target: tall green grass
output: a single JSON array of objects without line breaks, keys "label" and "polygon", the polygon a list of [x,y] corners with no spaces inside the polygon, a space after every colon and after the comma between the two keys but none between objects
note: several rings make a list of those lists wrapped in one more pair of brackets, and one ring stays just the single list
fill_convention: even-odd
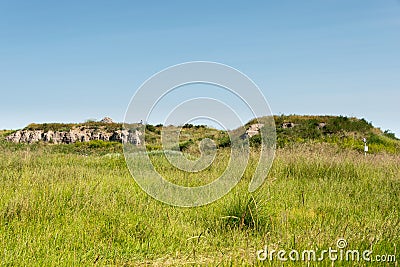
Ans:
[{"label": "tall green grass", "polygon": [[[3,145],[0,157],[0,186],[1,190],[0,207],[0,263],[6,266],[20,266],[123,265],[127,266],[154,265],[158,266],[205,265],[270,265],[270,262],[258,262],[255,252],[266,245],[277,249],[296,250],[334,247],[338,238],[345,238],[352,249],[372,249],[374,254],[399,254],[395,247],[400,245],[400,158],[395,155],[385,154],[367,155],[328,144],[300,145],[278,150],[275,161],[264,185],[252,195],[246,191],[256,163],[257,152],[252,152],[249,165],[239,185],[221,199],[209,205],[195,208],[179,208],[160,203],[147,195],[137,186],[127,169],[123,156],[117,153],[103,155],[99,153],[85,155],[75,151],[62,152],[56,146],[42,147]],[[158,163],[168,179],[188,185],[198,185],[200,180],[218,176],[225,167],[229,149],[222,150],[217,162],[198,176],[192,176],[175,170],[156,153],[151,156]],[[336,262],[334,266],[347,265],[365,266],[365,262]],[[319,265],[331,266],[331,262],[326,260]],[[284,265],[297,265],[289,262]]]}]

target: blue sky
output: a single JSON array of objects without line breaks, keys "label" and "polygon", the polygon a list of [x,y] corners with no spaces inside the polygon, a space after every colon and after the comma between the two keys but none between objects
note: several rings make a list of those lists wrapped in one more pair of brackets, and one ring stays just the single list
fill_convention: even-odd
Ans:
[{"label": "blue sky", "polygon": [[363,117],[384,130],[388,128],[400,136],[400,48],[400,1],[381,1],[311,0],[307,1],[255,1],[250,4],[243,1],[175,1],[56,1],[0,1],[0,129],[21,128],[32,122],[80,122],[89,119],[100,119],[107,115],[118,121],[122,121],[129,101],[137,88],[150,76],[169,66],[188,61],[199,60],[219,62],[229,65],[247,74],[261,88],[269,103],[274,114],[327,114]]}]

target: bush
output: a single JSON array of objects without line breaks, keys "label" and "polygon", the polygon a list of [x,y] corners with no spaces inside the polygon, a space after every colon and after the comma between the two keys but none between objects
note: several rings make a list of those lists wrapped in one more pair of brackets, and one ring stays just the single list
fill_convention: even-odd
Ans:
[{"label": "bush", "polygon": [[393,133],[389,130],[385,130],[383,134],[387,137],[395,140],[398,140],[395,135],[394,133]]},{"label": "bush", "polygon": [[379,136],[375,134],[370,134],[369,138],[367,140],[368,143],[373,144],[382,144],[382,145],[386,143],[385,140],[384,140]]},{"label": "bush", "polygon": [[258,147],[262,145],[262,138],[260,134],[256,134],[258,135],[255,135],[249,138],[249,142],[251,147]]},{"label": "bush", "polygon": [[182,128],[187,128],[188,129],[193,128],[193,124],[185,124],[185,126],[184,124]]},{"label": "bush", "polygon": [[149,135],[145,135],[145,142],[148,143],[155,143],[157,142],[157,138],[154,136]]},{"label": "bush", "polygon": [[326,131],[330,133],[336,133],[341,131],[354,132],[362,132],[364,133],[373,128],[373,126],[364,119],[359,120],[357,119],[340,116],[338,117],[333,117],[328,120],[326,127]]},{"label": "bush", "polygon": [[151,132],[155,132],[156,130],[155,126],[151,125],[152,124],[147,124],[146,126],[146,130],[150,131]]},{"label": "bush", "polygon": [[258,196],[254,196],[250,194],[244,195],[238,196],[230,206],[225,207],[224,216],[222,217],[225,221],[225,225],[232,229],[245,230],[250,229],[258,231],[264,228],[269,226],[269,218],[260,211],[266,210],[266,206],[264,201]]},{"label": "bush", "polygon": [[219,138],[217,143],[217,147],[219,148],[230,147],[231,143],[230,137],[228,136],[224,136],[220,138]]},{"label": "bush", "polygon": [[205,128],[208,126],[204,125],[195,125],[194,128],[196,129]]}]

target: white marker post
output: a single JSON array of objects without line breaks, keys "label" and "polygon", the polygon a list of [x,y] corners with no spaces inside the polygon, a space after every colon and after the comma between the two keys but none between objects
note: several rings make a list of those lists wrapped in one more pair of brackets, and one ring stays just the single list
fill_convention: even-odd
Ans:
[{"label": "white marker post", "polygon": [[367,140],[366,138],[363,138],[364,146],[364,155],[366,156],[368,151]]}]

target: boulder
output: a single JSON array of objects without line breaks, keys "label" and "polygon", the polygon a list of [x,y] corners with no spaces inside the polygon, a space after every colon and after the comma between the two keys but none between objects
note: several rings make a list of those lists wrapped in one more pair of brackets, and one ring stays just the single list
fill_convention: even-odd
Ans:
[{"label": "boulder", "polygon": [[127,142],[133,144],[137,145],[141,145],[140,135],[141,137],[142,133],[140,131],[136,130],[134,131],[136,132],[130,132],[128,136]]},{"label": "boulder", "polygon": [[248,129],[246,131],[246,135],[249,137],[251,137],[255,135],[259,134],[260,129],[265,125],[263,124],[254,124],[250,125]]},{"label": "boulder", "polygon": [[286,129],[287,128],[291,128],[295,127],[295,124],[291,122],[286,122],[282,124],[282,128]]},{"label": "boulder", "polygon": [[104,123],[114,123],[112,119],[108,117],[105,117],[99,122]]}]

